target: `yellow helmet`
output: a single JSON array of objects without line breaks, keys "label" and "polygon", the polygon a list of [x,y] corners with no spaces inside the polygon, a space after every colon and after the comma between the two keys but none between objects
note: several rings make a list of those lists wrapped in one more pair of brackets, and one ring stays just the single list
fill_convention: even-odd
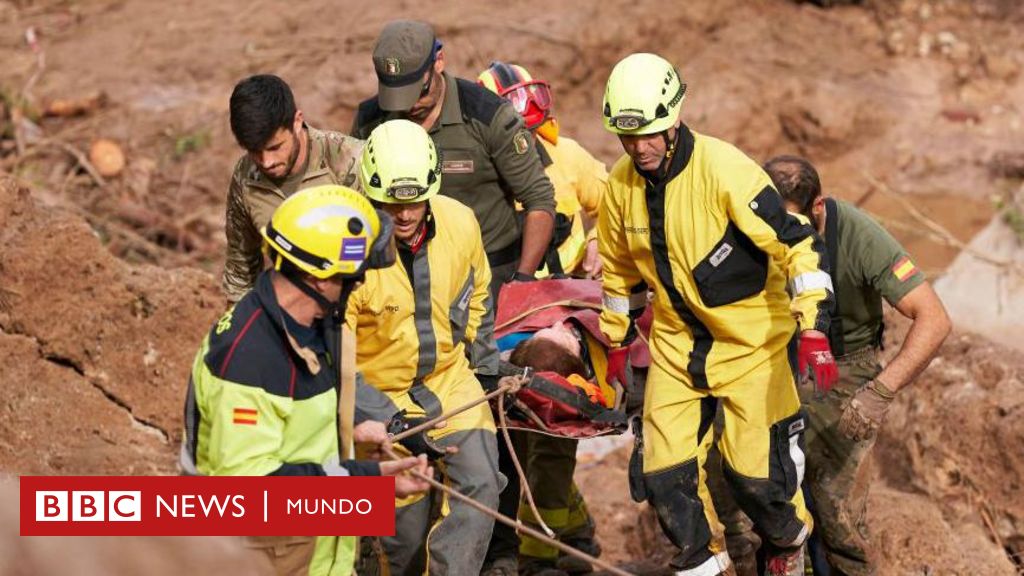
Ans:
[{"label": "yellow helmet", "polygon": [[325,185],[301,190],[286,199],[274,212],[269,223],[260,231],[269,247],[275,270],[280,270],[284,258],[304,272],[322,280],[339,274],[343,277],[357,277],[369,268],[384,268],[395,262],[391,238],[393,227],[389,216],[382,211],[376,210],[363,195],[347,187],[336,185]]},{"label": "yellow helmet", "polygon": [[360,180],[366,195],[373,200],[384,203],[407,203],[424,201],[438,193],[441,185],[441,160],[432,139],[420,125],[404,119],[398,119],[384,122],[373,130],[363,149],[360,168]]},{"label": "yellow helmet", "polygon": [[671,128],[677,120],[687,87],[671,63],[657,55],[646,53],[634,53],[621,60],[613,69],[607,82],[603,105],[603,113],[606,129],[614,133],[624,135],[641,135],[658,133]]}]

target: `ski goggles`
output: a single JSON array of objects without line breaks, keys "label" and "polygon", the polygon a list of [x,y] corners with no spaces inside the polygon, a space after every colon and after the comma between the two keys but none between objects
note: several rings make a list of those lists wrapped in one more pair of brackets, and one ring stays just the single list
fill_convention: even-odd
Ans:
[{"label": "ski goggles", "polygon": [[501,96],[510,101],[517,113],[521,115],[525,114],[531,101],[537,105],[541,110],[546,111],[550,109],[552,104],[552,97],[549,84],[545,81],[531,80],[512,85],[501,92]]}]

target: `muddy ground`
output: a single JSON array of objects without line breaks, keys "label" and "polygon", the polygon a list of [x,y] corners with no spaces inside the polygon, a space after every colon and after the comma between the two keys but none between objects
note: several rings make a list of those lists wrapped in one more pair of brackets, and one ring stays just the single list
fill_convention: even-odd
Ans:
[{"label": "muddy ground", "polygon": [[[233,83],[250,73],[275,72],[288,80],[312,125],[345,130],[359,101],[376,90],[369,54],[381,24],[398,16],[428,19],[443,38],[451,71],[470,78],[494,59],[516,61],[552,83],[562,128],[610,164],[621,150],[598,124],[603,81],[616,61],[631,51],[655,51],[676,62],[689,86],[683,117],[693,129],[734,142],[760,161],[779,153],[802,153],[818,164],[828,193],[856,202],[883,220],[932,277],[941,275],[960,249],[999,212],[997,199],[1021,187],[1022,81],[1024,7],[1014,0],[878,0],[826,10],[789,0],[657,2],[331,2],[92,0],[82,1],[0,1],[0,92],[3,97],[0,204],[0,468],[8,474],[173,474],[183,391],[193,351],[224,303],[217,287],[222,260],[224,195],[237,150],[228,130],[226,104]],[[980,336],[957,333],[916,387],[902,394],[880,441],[871,511],[882,574],[1020,574],[1024,547],[1021,358]],[[628,502],[621,453],[581,469],[580,480],[600,518],[607,557],[624,562],[665,554]],[[97,138],[113,139],[127,159],[120,175],[96,178],[83,160]],[[74,117],[47,115],[59,100],[100,103]],[[39,40],[34,52],[24,40],[30,28]]]}]

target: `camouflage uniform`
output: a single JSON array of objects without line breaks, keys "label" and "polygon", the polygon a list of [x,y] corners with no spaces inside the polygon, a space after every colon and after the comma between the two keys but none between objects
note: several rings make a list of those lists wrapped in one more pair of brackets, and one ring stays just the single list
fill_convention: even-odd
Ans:
[{"label": "camouflage uniform", "polygon": [[323,131],[306,126],[308,149],[307,160],[303,169],[279,182],[273,182],[261,173],[247,153],[236,164],[230,184],[226,212],[227,253],[223,278],[223,289],[229,300],[235,302],[251,288],[256,277],[264,268],[260,230],[270,219],[273,212],[284,199],[299,190],[319,185],[338,184],[359,190],[358,162],[364,142],[337,132]]}]

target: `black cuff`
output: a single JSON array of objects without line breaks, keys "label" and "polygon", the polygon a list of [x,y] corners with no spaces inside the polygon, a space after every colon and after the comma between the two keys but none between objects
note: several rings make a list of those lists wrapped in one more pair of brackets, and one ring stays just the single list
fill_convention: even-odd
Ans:
[{"label": "black cuff", "polygon": [[476,377],[481,385],[486,394],[497,389],[499,385],[500,376],[494,375],[476,374]]},{"label": "black cuff", "polygon": [[506,282],[532,282],[538,280],[535,276],[531,274],[530,275],[524,274],[516,270],[509,278]]},{"label": "black cuff", "polygon": [[370,460],[346,460],[341,462],[341,465],[348,470],[351,476],[381,476],[381,471],[379,462]]}]

